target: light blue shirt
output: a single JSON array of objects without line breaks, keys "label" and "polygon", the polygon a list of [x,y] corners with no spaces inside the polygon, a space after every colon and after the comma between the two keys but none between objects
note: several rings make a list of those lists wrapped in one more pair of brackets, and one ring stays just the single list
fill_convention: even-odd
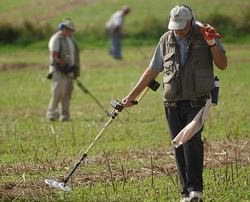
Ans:
[{"label": "light blue shirt", "polygon": [[[164,65],[163,57],[163,53],[162,48],[159,42],[156,48],[153,56],[149,65],[149,67],[150,67],[158,72],[164,71],[163,70],[164,68],[163,63]],[[187,47],[189,39],[189,35],[188,37],[181,38],[175,35],[176,41],[180,48],[180,61],[181,65],[183,65],[184,64]],[[217,45],[223,53],[227,53],[226,52],[220,40],[219,39],[215,39]]]}]

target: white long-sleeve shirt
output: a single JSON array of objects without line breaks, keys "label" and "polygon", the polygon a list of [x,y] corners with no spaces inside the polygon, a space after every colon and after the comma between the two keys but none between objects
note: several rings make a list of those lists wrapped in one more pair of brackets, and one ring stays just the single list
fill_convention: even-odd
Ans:
[{"label": "white long-sleeve shirt", "polygon": [[105,24],[106,29],[113,29],[115,27],[122,27],[124,19],[123,12],[124,11],[120,10],[116,12],[110,17],[110,18],[106,24],[106,26]]}]

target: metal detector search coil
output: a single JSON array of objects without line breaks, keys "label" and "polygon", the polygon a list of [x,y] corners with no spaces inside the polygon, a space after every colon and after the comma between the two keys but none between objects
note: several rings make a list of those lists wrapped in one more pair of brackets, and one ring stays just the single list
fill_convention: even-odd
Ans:
[{"label": "metal detector search coil", "polygon": [[60,189],[64,191],[71,191],[71,190],[68,186],[67,187],[65,183],[61,182],[57,182],[51,179],[47,179],[46,178],[45,183],[53,187]]}]

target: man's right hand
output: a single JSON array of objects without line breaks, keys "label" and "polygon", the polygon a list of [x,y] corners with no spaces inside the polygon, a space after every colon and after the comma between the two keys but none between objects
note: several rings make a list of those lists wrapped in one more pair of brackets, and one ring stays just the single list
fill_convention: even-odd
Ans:
[{"label": "man's right hand", "polygon": [[123,103],[125,107],[132,107],[134,104],[131,102],[135,100],[135,98],[132,98],[134,97],[128,95],[127,97],[126,95],[126,97],[122,99],[122,103]]}]

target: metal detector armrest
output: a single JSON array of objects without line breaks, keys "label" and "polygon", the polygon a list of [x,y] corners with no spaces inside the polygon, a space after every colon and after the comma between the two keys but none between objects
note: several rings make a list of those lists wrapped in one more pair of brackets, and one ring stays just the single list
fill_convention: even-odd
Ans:
[{"label": "metal detector armrest", "polygon": [[154,91],[158,91],[156,90],[158,89],[160,85],[157,81],[153,80],[148,84],[148,87]]}]

